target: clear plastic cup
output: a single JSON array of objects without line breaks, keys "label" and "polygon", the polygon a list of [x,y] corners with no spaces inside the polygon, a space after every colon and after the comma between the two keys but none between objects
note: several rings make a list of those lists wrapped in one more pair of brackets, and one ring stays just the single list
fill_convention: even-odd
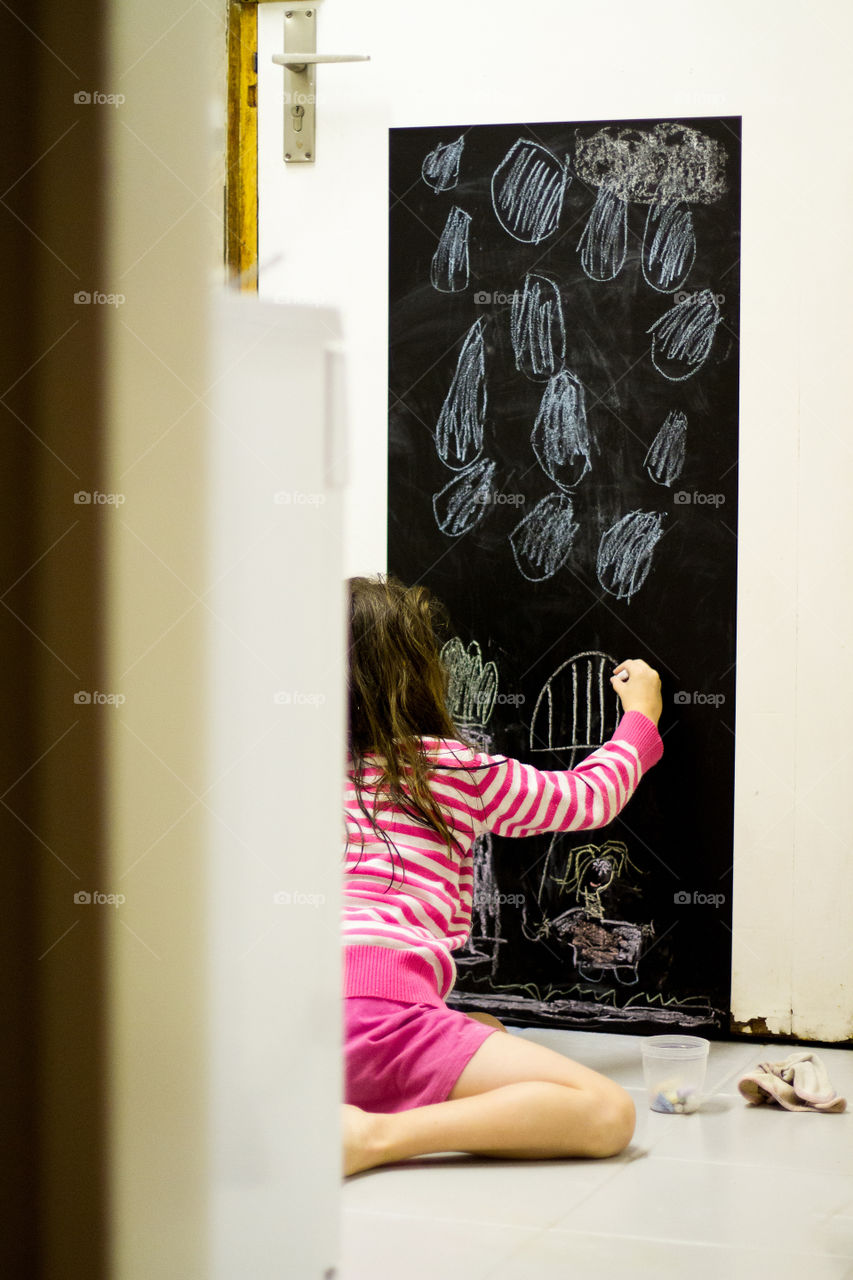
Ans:
[{"label": "clear plastic cup", "polygon": [[700,1037],[676,1034],[646,1037],[643,1046],[643,1067],[650,1108],[659,1112],[684,1114],[696,1111],[701,1104],[710,1042]]}]

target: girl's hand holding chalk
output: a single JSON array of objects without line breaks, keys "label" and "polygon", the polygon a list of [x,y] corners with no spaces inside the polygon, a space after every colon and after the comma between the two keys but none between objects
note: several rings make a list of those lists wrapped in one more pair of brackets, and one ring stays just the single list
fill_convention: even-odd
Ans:
[{"label": "girl's hand holding chalk", "polygon": [[620,699],[624,711],[636,710],[644,714],[657,725],[662,709],[661,686],[659,674],[642,660],[625,660],[617,666],[611,679],[611,684]]}]

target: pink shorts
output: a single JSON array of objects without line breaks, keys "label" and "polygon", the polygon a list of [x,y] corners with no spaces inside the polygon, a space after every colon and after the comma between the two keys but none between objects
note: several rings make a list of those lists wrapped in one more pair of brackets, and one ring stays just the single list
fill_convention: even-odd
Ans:
[{"label": "pink shorts", "polygon": [[410,1003],[375,997],[345,997],[344,1004],[345,1059],[345,1101],[368,1111],[397,1112],[446,1100],[462,1071],[478,1048],[497,1029],[472,1019],[444,1004]]}]

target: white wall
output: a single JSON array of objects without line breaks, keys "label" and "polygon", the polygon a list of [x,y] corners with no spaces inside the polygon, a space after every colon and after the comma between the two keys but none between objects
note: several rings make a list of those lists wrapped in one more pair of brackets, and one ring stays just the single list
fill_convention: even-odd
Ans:
[{"label": "white wall", "polygon": [[212,352],[208,542],[210,550],[207,651],[209,784],[203,793],[209,820],[207,847],[211,1176],[211,1280],[279,1280],[283,1273],[318,1280],[339,1262],[338,1211],[341,1170],[339,1107],[342,1097],[340,927],[340,780],[344,767],[344,593],[341,581],[340,474],[333,455],[344,434],[333,386],[335,317],[332,311],[265,304],[252,295],[227,294],[217,301]]},{"label": "white wall", "polygon": [[340,306],[350,352],[351,493],[346,526],[346,573],[382,569],[385,555],[387,382],[387,129],[396,126],[735,114],[743,115],[743,235],[740,538],[733,1012],[737,1020],[764,1019],[769,1031],[830,1040],[853,1037],[849,923],[853,894],[853,792],[846,725],[853,610],[850,599],[853,493],[848,407],[851,402],[851,200],[849,51],[853,12],[833,0],[804,4],[774,0],[715,0],[687,5],[670,0],[615,0],[594,8],[550,0],[531,6],[500,0],[469,0],[452,7],[377,0],[370,7],[323,0],[317,21],[320,51],[369,53],[371,63],[318,68],[317,164],[286,167],[282,160],[282,71],[269,61],[282,48],[284,4],[259,7],[261,295]]}]

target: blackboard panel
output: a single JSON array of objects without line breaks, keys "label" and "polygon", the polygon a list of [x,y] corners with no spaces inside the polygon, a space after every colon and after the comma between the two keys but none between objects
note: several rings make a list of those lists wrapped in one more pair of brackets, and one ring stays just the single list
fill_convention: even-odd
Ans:
[{"label": "blackboard panel", "polygon": [[611,660],[645,656],[664,681],[664,757],[615,823],[597,832],[517,841],[489,838],[478,849],[474,926],[450,1004],[495,1011],[511,1022],[641,1032],[678,1026],[713,1035],[727,1032],[730,985],[737,519],[740,119],[707,118],[391,130],[389,569],[406,582],[424,582],[448,604],[459,643],[447,657],[454,669],[454,714],[471,738],[543,768],[568,768],[612,729],[617,713],[607,678]]}]

